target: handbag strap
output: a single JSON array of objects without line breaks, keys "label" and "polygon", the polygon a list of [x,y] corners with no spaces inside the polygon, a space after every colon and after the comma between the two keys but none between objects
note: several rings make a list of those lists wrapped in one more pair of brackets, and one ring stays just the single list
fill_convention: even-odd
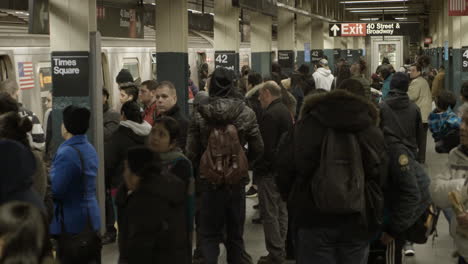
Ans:
[{"label": "handbag strap", "polygon": [[[85,199],[87,194],[87,178],[85,172],[85,165],[82,153],[81,152],[78,148],[72,145],[69,146],[72,148],[78,153],[80,161],[81,167],[81,177],[83,185],[83,199]],[[91,221],[87,205],[86,208],[86,225],[85,229],[88,228],[92,229],[91,226]],[[61,211],[62,219],[61,224],[62,232],[66,231],[65,230],[64,220],[63,205]]]}]

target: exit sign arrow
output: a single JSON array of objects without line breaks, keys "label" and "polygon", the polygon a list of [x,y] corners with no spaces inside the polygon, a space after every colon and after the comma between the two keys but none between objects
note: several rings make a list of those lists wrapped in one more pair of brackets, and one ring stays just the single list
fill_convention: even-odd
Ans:
[{"label": "exit sign arrow", "polygon": [[337,36],[337,32],[340,31],[340,27],[336,24],[335,24],[331,27],[331,31],[333,31],[333,35],[336,37]]}]

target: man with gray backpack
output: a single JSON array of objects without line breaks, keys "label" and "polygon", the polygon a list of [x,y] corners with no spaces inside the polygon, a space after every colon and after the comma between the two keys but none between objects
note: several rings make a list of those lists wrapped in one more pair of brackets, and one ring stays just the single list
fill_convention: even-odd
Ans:
[{"label": "man with gray backpack", "polygon": [[387,169],[387,159],[383,135],[378,126],[379,115],[376,107],[366,96],[363,86],[359,81],[347,79],[337,89],[329,93],[314,95],[306,98],[298,121],[294,129],[290,131],[279,147],[277,160],[279,172],[277,179],[277,185],[284,200],[288,200],[296,246],[296,264],[310,263],[319,264],[335,263],[340,264],[366,264],[369,248],[369,242],[376,234],[382,222],[383,204],[382,184],[385,180]]}]

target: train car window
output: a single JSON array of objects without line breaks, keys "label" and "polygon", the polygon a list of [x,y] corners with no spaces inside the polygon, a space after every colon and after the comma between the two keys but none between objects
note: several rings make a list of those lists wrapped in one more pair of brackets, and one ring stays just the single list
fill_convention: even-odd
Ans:
[{"label": "train car window", "polygon": [[[42,116],[45,117],[48,110],[52,108],[52,76],[51,63],[49,62],[41,62],[37,64],[36,69],[37,75],[39,79],[40,94],[42,111]],[[45,125],[46,120],[43,120],[43,121]]]},{"label": "train car window", "polygon": [[138,58],[124,58],[123,68],[128,69],[132,75],[135,81],[136,80],[140,78],[139,66],[139,63]]},{"label": "train car window", "polygon": [[3,81],[10,78],[12,76],[10,76],[12,72],[11,61],[8,57],[9,56],[0,56],[0,81]]},{"label": "train car window", "polygon": [[155,81],[157,78],[157,66],[156,57],[156,53],[151,53],[151,60],[152,76]]}]

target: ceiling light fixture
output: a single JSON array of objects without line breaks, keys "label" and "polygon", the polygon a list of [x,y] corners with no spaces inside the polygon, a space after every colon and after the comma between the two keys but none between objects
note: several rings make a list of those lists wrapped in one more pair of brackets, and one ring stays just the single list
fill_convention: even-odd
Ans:
[{"label": "ceiling light fixture", "polygon": [[402,10],[354,10],[349,12],[354,13],[371,13],[376,14],[385,12],[386,13],[406,13],[409,11],[405,9],[400,9]]},{"label": "ceiling light fixture", "polygon": [[393,19],[398,20],[408,20],[408,18],[406,17],[396,17]]},{"label": "ceiling light fixture", "polygon": [[376,21],[380,20],[380,18],[360,18],[360,21]]},{"label": "ceiling light fixture", "polygon": [[391,9],[408,9],[408,7],[406,6],[393,6],[395,7],[389,6],[385,6],[387,7],[360,7],[350,8],[346,8],[346,10],[374,10]]}]

